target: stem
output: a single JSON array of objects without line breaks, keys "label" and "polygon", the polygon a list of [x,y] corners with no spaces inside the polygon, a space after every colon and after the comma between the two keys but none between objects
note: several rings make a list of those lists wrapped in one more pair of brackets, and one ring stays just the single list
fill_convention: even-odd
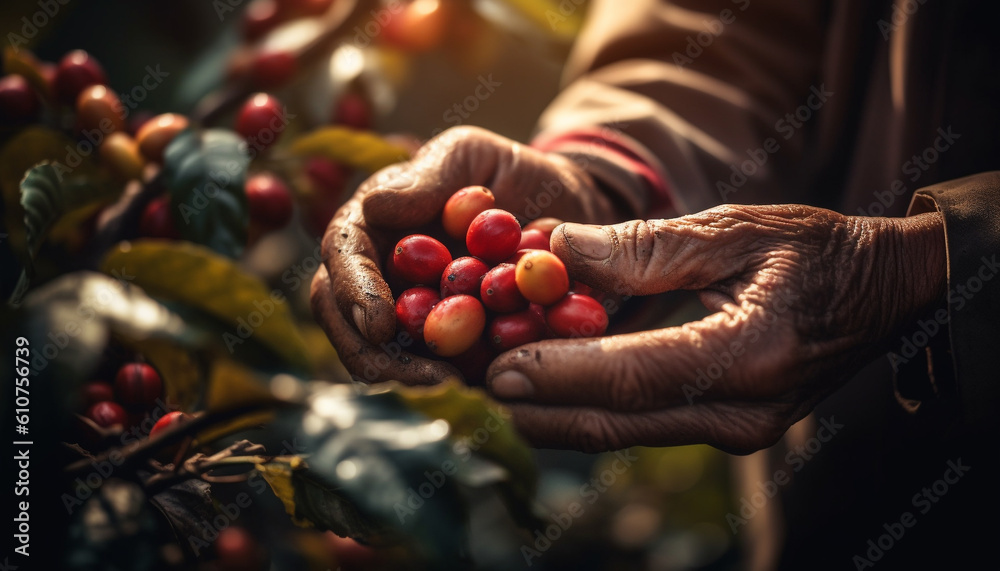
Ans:
[{"label": "stem", "polygon": [[146,439],[121,447],[107,450],[92,459],[83,459],[72,463],[64,469],[64,474],[70,478],[84,476],[93,469],[92,464],[99,464],[106,461],[114,454],[119,468],[130,469],[167,447],[179,442],[189,435],[192,435],[207,428],[227,421],[245,414],[271,408],[278,408],[291,405],[284,403],[269,402],[250,404],[200,416],[165,430],[153,439]]}]

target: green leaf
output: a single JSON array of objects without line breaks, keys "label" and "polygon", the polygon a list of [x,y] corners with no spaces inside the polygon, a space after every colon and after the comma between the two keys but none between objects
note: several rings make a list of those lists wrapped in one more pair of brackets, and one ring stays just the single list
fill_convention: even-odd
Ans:
[{"label": "green leaf", "polygon": [[24,214],[24,250],[20,253],[25,265],[20,282],[11,299],[12,303],[17,304],[27,289],[34,272],[33,261],[47,234],[60,219],[72,212],[87,208],[91,205],[111,198],[113,194],[109,187],[94,183],[88,184],[77,178],[64,178],[60,170],[51,164],[41,164],[29,170],[20,184],[20,204]]},{"label": "green leaf", "polygon": [[[31,126],[19,132],[0,149],[0,190],[3,196],[3,222],[11,250],[25,268],[31,271],[31,260],[26,242],[25,211],[21,204],[22,197],[21,184],[28,170],[44,162],[58,163],[57,172],[65,178],[66,185],[77,188],[87,181],[93,181],[98,188],[107,188],[89,156],[81,157],[76,149],[76,142],[60,132],[40,126]],[[22,270],[15,265],[5,265],[3,270],[11,281],[18,279]],[[26,277],[21,279],[21,296],[28,285]],[[75,164],[71,169],[62,163]]]},{"label": "green leaf", "polygon": [[239,258],[247,242],[248,208],[244,188],[245,175],[250,161],[244,141],[233,132],[222,130],[188,131],[179,134],[166,149],[164,163],[164,182],[170,192],[175,222],[182,238],[198,244],[202,244],[227,257]]},{"label": "green leaf", "polygon": [[295,440],[308,456],[299,466],[271,467],[261,473],[270,481],[289,512],[300,525],[311,525],[366,541],[381,542],[406,539],[423,552],[430,568],[455,568],[464,564],[466,509],[458,494],[458,481],[452,477],[458,464],[449,439],[447,422],[431,419],[409,408],[399,396],[390,392],[364,394],[352,385],[327,385],[316,389],[308,398],[307,410],[284,414],[279,422],[297,431]]},{"label": "green leaf", "polygon": [[219,320],[222,329],[217,332],[217,342],[225,347],[233,358],[245,362],[260,361],[258,348],[262,346],[289,365],[300,371],[308,371],[310,363],[305,345],[286,302],[256,277],[243,272],[234,262],[201,246],[181,241],[139,240],[114,247],[102,263],[102,271],[124,276],[154,297],[179,303],[199,310]]},{"label": "green leaf", "polygon": [[373,172],[390,165],[408,159],[410,154],[407,149],[389,142],[373,133],[337,126],[320,128],[298,138],[291,145],[291,152],[301,156],[321,156],[354,167]]}]

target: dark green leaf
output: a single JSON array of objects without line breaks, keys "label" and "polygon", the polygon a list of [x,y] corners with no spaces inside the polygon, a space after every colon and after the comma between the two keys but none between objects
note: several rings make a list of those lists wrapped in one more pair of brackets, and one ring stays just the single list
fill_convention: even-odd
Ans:
[{"label": "dark green leaf", "polygon": [[171,202],[178,231],[185,240],[204,245],[225,256],[236,259],[243,252],[247,239],[248,210],[244,187],[245,176],[250,159],[244,141],[234,133],[224,130],[184,131],[172,141],[166,150],[164,162],[164,181],[171,194]]},{"label": "dark green leaf", "polygon": [[459,496],[457,481],[452,477],[458,469],[459,461],[452,450],[446,421],[430,419],[410,409],[399,396],[390,392],[366,395],[351,385],[329,385],[315,391],[308,399],[308,407],[304,414],[286,415],[284,421],[297,427],[297,441],[306,451],[307,459],[297,465],[259,467],[296,521],[366,541],[383,542],[395,539],[412,541],[423,553],[432,568],[456,568],[468,564],[464,556],[466,509]]},{"label": "dark green leaf", "polygon": [[55,223],[67,214],[95,203],[112,198],[115,192],[112,188],[93,181],[86,182],[80,179],[66,176],[63,171],[50,164],[42,164],[28,170],[20,184],[20,204],[24,214],[24,251],[21,256],[25,263],[24,271],[11,299],[12,303],[17,304],[27,290],[34,272],[33,261],[46,236]]},{"label": "dark green leaf", "polygon": [[211,487],[206,481],[191,479],[175,485],[153,496],[149,501],[163,513],[169,523],[177,542],[181,547],[190,561],[202,554],[199,541],[210,544],[212,540],[206,531],[216,532],[212,518],[219,514],[214,507],[210,491]]}]

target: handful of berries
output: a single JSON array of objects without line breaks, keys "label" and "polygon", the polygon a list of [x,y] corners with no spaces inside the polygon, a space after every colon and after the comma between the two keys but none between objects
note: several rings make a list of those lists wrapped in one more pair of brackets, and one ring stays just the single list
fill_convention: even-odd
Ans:
[{"label": "handful of berries", "polygon": [[548,249],[552,230],[562,222],[553,218],[538,219],[522,228],[513,214],[495,207],[495,199],[490,190],[481,186],[470,186],[457,191],[445,204],[441,220],[445,232],[452,238],[464,241],[468,254],[454,257],[446,245],[436,238],[422,234],[407,235],[398,242],[387,263],[388,283],[402,286],[393,289],[398,327],[438,356],[446,358],[460,369],[470,382],[478,381],[495,354],[551,337],[563,338],[599,336],[606,331],[609,316],[601,302],[603,295],[578,282],[571,284],[564,263]]}]

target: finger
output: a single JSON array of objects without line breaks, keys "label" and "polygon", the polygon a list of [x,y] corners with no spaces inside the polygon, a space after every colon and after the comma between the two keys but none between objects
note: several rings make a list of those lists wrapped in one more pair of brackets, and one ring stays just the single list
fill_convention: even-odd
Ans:
[{"label": "finger", "polygon": [[340,209],[330,224],[323,241],[323,252],[327,270],[332,282],[331,294],[342,314],[349,319],[367,340],[375,344],[385,343],[391,340],[395,332],[396,324],[393,295],[379,269],[378,260],[381,249],[369,233],[367,224],[361,215],[358,200],[353,199]]},{"label": "finger", "polygon": [[334,301],[332,281],[325,267],[320,267],[313,279],[311,293],[311,301],[313,312],[338,354],[339,359],[352,374],[353,379],[367,383],[397,380],[406,384],[429,385],[460,377],[458,370],[445,362],[429,360],[406,352],[415,342],[410,336],[402,335],[376,346],[364,339],[352,325],[348,323]]},{"label": "finger", "polygon": [[[734,313],[720,312],[699,321],[667,329],[588,339],[551,340],[527,345],[500,355],[487,372],[487,389],[498,398],[540,404],[560,404],[598,407],[622,412],[655,410],[662,407],[711,400],[766,396],[767,385],[749,388],[733,381],[737,371],[755,370],[754,353],[762,354],[772,350],[768,345],[775,345],[757,331],[756,313],[739,310]],[[748,331],[758,333],[748,337]]]},{"label": "finger", "polygon": [[739,275],[754,260],[748,254],[758,245],[755,234],[750,230],[751,222],[745,224],[733,219],[730,211],[714,209],[699,214],[670,220],[633,221],[607,226],[566,224],[556,228],[551,237],[551,250],[564,261],[571,276],[595,287],[620,294],[645,295],[677,289],[702,289]]},{"label": "finger", "polygon": [[745,404],[727,403],[706,403],[641,413],[621,413],[596,408],[544,406],[532,404],[514,404],[507,407],[520,434],[535,447],[579,450],[592,453],[623,449],[633,446],[675,446],[697,444],[708,444],[729,453],[746,454],[773,445],[793,422],[794,416],[786,406],[766,404],[750,407]]},{"label": "finger", "polygon": [[425,144],[409,162],[380,172],[367,183],[363,205],[365,217],[374,225],[392,228],[410,228],[431,222],[441,211],[448,198],[465,186],[489,183],[496,172],[498,136],[479,131],[463,129],[446,132]]}]

